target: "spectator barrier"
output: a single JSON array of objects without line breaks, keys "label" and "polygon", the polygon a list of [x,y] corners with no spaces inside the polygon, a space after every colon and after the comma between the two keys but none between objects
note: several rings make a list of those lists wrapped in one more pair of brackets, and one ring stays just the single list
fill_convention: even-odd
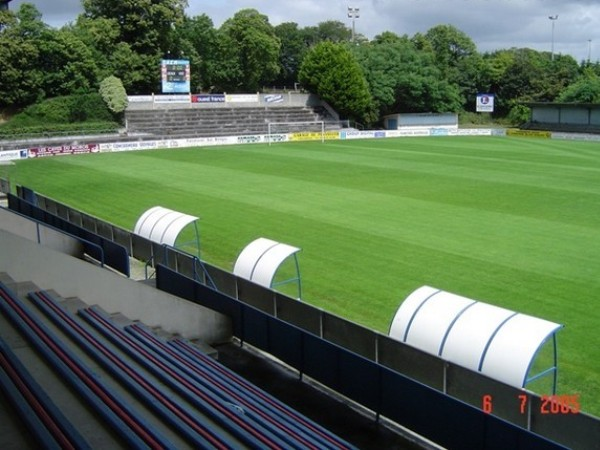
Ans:
[{"label": "spectator barrier", "polygon": [[[296,328],[298,333],[309,333],[364,358],[480,409],[484,408],[484,402],[491,400],[485,406],[493,415],[575,449],[592,449],[600,440],[600,419],[583,413],[573,414],[551,413],[542,407],[542,398],[536,394],[511,387],[485,376],[445,361],[383,335],[267,288],[262,287],[235,276],[229,272],[203,262],[208,273],[216,288],[216,292],[202,298],[205,306],[233,317],[239,315],[242,309],[250,308],[261,313],[260,324],[270,323],[267,317],[277,319],[276,328],[285,323]],[[203,273],[195,274],[191,257],[172,248],[156,247],[149,241],[134,234],[72,209],[40,194],[35,194],[39,207],[59,214],[67,220],[75,220],[88,230],[106,229],[135,258],[145,261],[158,254],[157,260],[168,260],[169,271],[179,274],[178,284],[169,283],[170,293],[190,300],[190,292],[196,292],[205,281]],[[284,361],[297,368],[300,360],[300,349],[290,350],[298,341],[288,336],[285,343],[270,339],[268,344],[275,350],[280,347],[287,348]],[[244,340],[250,342],[237,322],[234,334]],[[259,339],[263,332],[253,327],[248,337]],[[521,395],[526,395],[527,408],[521,409]],[[363,379],[359,384],[366,385]]]},{"label": "spectator barrier", "polygon": [[215,291],[160,264],[157,268],[157,288],[217,310],[230,316],[233,322],[234,333],[239,339],[271,354],[306,375],[380,415],[400,424],[427,438],[449,449],[479,448],[494,449],[559,449],[565,447],[445,394],[329,341],[270,315],[241,301]]},{"label": "spectator barrier", "polygon": [[127,276],[130,276],[130,270],[129,257],[126,249],[121,245],[102,237],[95,232],[91,232],[83,228],[73,224],[62,218],[48,212],[32,203],[27,201],[12,194],[8,194],[9,208],[19,213],[44,223],[69,234],[80,238],[84,248],[84,252],[96,260],[114,269]]}]

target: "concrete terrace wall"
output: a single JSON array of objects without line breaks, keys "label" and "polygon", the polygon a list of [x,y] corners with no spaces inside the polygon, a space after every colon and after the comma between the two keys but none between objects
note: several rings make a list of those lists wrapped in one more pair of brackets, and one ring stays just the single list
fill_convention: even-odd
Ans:
[{"label": "concrete terrace wall", "polygon": [[268,134],[268,123],[281,122],[312,122],[320,119],[319,115],[312,109],[301,107],[234,107],[212,108],[187,108],[182,105],[178,108],[156,109],[139,109],[131,110],[126,113],[127,133],[144,133],[148,135],[174,137],[201,137],[258,134]]},{"label": "concrete terrace wall", "polygon": [[181,137],[202,137],[262,134],[268,133],[268,124],[278,122],[304,122],[327,121],[339,128],[339,116],[331,107],[314,95],[295,92],[273,94],[195,94],[130,96],[125,116],[127,135]]},{"label": "concrete terrace wall", "polygon": [[99,268],[89,263],[52,250],[0,229],[0,272],[6,272],[17,281],[29,280],[49,290],[53,289],[59,292],[65,297],[80,297],[90,304],[97,304],[109,313],[121,313],[133,320],[139,320],[152,327],[160,326],[167,332],[177,334],[189,339],[199,339],[208,343],[229,341],[231,334],[231,324],[228,318],[212,310],[160,291],[154,288]]},{"label": "concrete terrace wall", "polygon": [[83,257],[83,246],[80,241],[62,232],[53,229],[45,225],[37,223],[29,219],[4,208],[0,208],[0,228],[16,235],[63,253],[79,258]]},{"label": "concrete terrace wall", "polygon": [[[205,109],[257,107],[318,107],[324,105],[318,96],[313,94],[294,92],[289,92],[278,94],[243,94],[238,96],[225,94],[214,94],[215,98],[223,96],[223,101],[192,101],[195,95],[213,95],[211,94],[199,94],[171,96],[167,95],[130,96],[127,111],[143,109],[160,109],[179,108],[183,107]],[[161,100],[169,97],[181,99],[177,102],[161,102]],[[190,99],[185,101],[186,96]],[[256,101],[249,101],[254,99],[255,97]],[[228,99],[231,101],[224,101]]]}]

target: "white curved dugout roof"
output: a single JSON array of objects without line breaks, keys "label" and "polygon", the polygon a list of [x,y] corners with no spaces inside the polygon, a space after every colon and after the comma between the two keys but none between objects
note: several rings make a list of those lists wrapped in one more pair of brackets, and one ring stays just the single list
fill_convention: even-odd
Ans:
[{"label": "white curved dugout roof", "polygon": [[258,238],[246,246],[239,255],[234,266],[233,273],[238,276],[254,282],[266,287],[271,287],[276,272],[280,265],[290,256],[300,251],[300,249],[295,247],[265,238]]},{"label": "white curved dugout roof", "polygon": [[393,338],[454,363],[516,387],[523,388],[527,382],[528,373],[536,354],[546,340],[559,330],[562,325],[470,299],[427,286],[423,286],[410,294],[398,309],[391,325],[389,335]]},{"label": "white curved dugout roof", "polygon": [[198,220],[198,217],[188,215],[162,207],[156,206],[143,213],[138,220],[134,228],[134,233],[150,240],[155,243],[164,244],[171,246],[175,246],[175,242],[180,232],[188,225]]}]

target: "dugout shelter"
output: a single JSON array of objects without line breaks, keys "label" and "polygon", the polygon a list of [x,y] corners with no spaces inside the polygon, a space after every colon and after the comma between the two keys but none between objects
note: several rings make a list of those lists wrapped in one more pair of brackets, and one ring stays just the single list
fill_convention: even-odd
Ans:
[{"label": "dugout shelter", "polygon": [[384,127],[388,130],[419,129],[458,130],[458,115],[455,113],[398,113],[384,116]]},{"label": "dugout shelter", "polygon": [[530,117],[530,121],[521,128],[527,129],[572,132],[600,133],[600,104],[588,103],[560,103],[539,102],[526,104],[531,110]]},{"label": "dugout shelter", "polygon": [[[557,367],[556,332],[562,328],[560,324],[477,301],[428,286],[423,286],[410,294],[398,309],[392,322],[389,333],[390,337],[429,353],[517,388],[525,388],[527,384],[542,377],[552,375],[552,391],[556,392]],[[552,347],[553,361],[550,366],[538,373],[531,373],[536,356],[545,343],[550,343]]]},{"label": "dugout shelter", "polygon": [[[298,299],[300,299],[302,294],[301,285],[301,279],[297,254],[301,249],[266,238],[258,238],[250,243],[242,250],[237,259],[234,266],[233,273],[238,276],[246,279],[268,288],[274,287],[289,283],[296,282],[298,287]],[[296,275],[292,278],[274,283],[276,273],[280,266],[288,257],[293,257],[295,265]]]},{"label": "dugout shelter", "polygon": [[[134,229],[134,233],[161,245],[166,245],[175,248],[193,245],[196,250],[196,255],[200,258],[200,237],[197,224],[199,218],[159,206],[156,206],[149,209],[142,214],[136,223]],[[188,225],[192,226],[194,231],[194,239],[188,242],[176,244],[180,234]]]}]

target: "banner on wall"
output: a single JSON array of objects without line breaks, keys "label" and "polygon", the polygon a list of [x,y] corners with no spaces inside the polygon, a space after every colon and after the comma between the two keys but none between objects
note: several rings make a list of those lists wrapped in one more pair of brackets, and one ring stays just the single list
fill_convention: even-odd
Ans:
[{"label": "banner on wall", "polygon": [[361,130],[342,130],[339,134],[339,138],[343,140],[348,139],[361,139],[382,138],[386,138],[386,131],[382,130],[369,130],[365,131]]},{"label": "banner on wall", "polygon": [[265,102],[270,104],[277,103],[282,103],[284,100],[284,96],[281,94],[272,94],[268,95],[265,95],[264,98]]},{"label": "banner on wall", "polygon": [[31,158],[66,155],[93,153],[99,152],[99,144],[85,144],[83,145],[69,145],[46,147],[40,147],[30,148],[27,155]]},{"label": "banner on wall", "polygon": [[490,113],[494,112],[494,94],[478,94],[476,98],[476,112],[488,112]]},{"label": "banner on wall", "polygon": [[552,132],[548,131],[529,130],[513,129],[506,129],[506,136],[526,137],[539,138],[543,138],[547,139],[552,137]]},{"label": "banner on wall", "polygon": [[190,94],[173,94],[171,95],[158,95],[154,96],[154,103],[190,103]]},{"label": "banner on wall", "polygon": [[192,94],[192,103],[221,103],[225,102],[225,94]]},{"label": "banner on wall", "polygon": [[323,133],[319,132],[295,132],[289,134],[289,141],[314,141],[323,139],[328,140],[339,139],[339,131],[327,131]]},{"label": "banner on wall", "polygon": [[26,149],[20,149],[18,150],[14,150],[0,151],[0,162],[7,161],[17,160],[20,159],[27,158],[28,152]]},{"label": "banner on wall", "polygon": [[154,102],[154,96],[152,95],[135,95],[133,96],[129,96],[127,97],[128,101],[128,103],[150,103]]},{"label": "banner on wall", "polygon": [[386,137],[409,137],[430,136],[430,128],[414,128],[406,127],[401,129],[393,130],[386,130]]},{"label": "banner on wall", "polygon": [[258,94],[227,94],[226,97],[226,102],[231,103],[258,103],[259,99],[259,98]]}]

